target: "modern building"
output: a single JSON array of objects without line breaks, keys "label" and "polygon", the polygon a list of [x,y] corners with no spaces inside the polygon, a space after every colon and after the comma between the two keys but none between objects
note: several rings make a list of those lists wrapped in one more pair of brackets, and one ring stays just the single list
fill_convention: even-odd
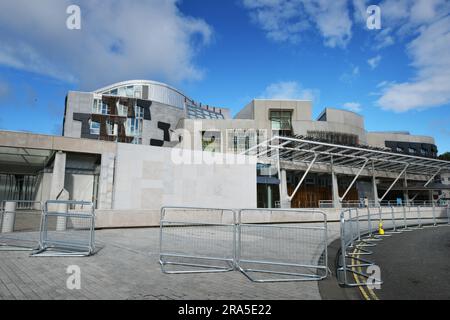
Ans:
[{"label": "modern building", "polygon": [[56,199],[62,189],[68,191],[70,199],[94,201],[105,226],[136,226],[157,224],[160,207],[166,205],[276,208],[277,207],[340,208],[344,206],[378,205],[382,203],[399,204],[436,201],[446,189],[440,181],[442,173],[450,171],[450,162],[436,160],[437,148],[432,137],[411,135],[407,132],[367,132],[363,117],[353,112],[326,107],[316,120],[312,118],[312,101],[254,99],[232,118],[229,109],[209,106],[195,101],[171,86],[154,81],[138,80],[118,83],[92,92],[69,92],[66,99],[63,132],[63,137],[37,135],[26,133],[0,131],[0,200],[22,199],[27,200]]},{"label": "modern building", "polygon": [[229,118],[229,110],[199,104],[194,101],[176,89],[158,82],[141,80],[139,81],[128,81],[119,83],[91,92],[71,92],[67,94],[63,130],[63,136],[81,138],[158,146],[173,146],[171,139],[172,133],[181,119],[224,119]]}]

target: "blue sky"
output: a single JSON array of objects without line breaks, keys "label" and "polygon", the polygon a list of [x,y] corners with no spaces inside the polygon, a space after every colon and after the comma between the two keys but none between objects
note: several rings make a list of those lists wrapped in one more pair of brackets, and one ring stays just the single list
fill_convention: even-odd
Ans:
[{"label": "blue sky", "polygon": [[[150,79],[170,83],[196,100],[207,104],[231,108],[234,114],[253,98],[289,98],[314,100],[314,118],[326,107],[346,108],[365,115],[366,127],[370,131],[393,130],[435,136],[440,152],[450,151],[450,6],[448,1],[435,0],[419,1],[406,0],[394,1],[254,0],[210,1],[200,0],[98,1],[41,0],[37,4],[24,0],[6,0],[0,5],[0,129],[21,130],[50,134],[60,133],[64,108],[64,99],[68,90],[92,90],[117,81],[131,79]],[[69,4],[79,4],[82,14],[82,30],[65,29],[66,9]],[[369,30],[366,26],[366,7],[376,3],[381,9],[381,30]]]}]

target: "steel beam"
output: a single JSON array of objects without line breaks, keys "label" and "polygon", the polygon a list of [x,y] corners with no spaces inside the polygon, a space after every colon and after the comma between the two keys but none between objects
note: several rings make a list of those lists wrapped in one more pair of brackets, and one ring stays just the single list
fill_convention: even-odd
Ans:
[{"label": "steel beam", "polygon": [[318,156],[317,154],[316,154],[311,162],[308,167],[306,171],[299,182],[292,194],[292,195],[288,197],[291,202],[292,200],[298,191],[299,189],[306,177],[309,172],[314,164]]},{"label": "steel beam", "polygon": [[397,177],[395,180],[388,189],[385,193],[379,200],[380,202],[383,201],[387,194],[390,192],[393,187],[401,177],[404,173],[405,174],[407,170],[409,165],[407,163],[405,167],[403,170]]},{"label": "steel beam", "polygon": [[340,201],[342,202],[345,198],[348,193],[351,189],[358,178],[366,166],[369,161],[367,158],[363,165],[359,170],[358,172],[347,189],[342,197],[340,197]]}]

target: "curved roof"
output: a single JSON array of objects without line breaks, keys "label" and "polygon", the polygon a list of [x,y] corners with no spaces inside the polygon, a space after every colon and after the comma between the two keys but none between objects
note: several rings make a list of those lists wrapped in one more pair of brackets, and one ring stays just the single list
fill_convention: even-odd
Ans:
[{"label": "curved roof", "polygon": [[184,108],[184,103],[186,98],[187,100],[194,101],[183,93],[177,89],[164,83],[159,82],[150,80],[129,80],[112,84],[94,91],[94,93],[101,94],[118,88],[130,86],[140,86],[140,85],[149,87],[149,100],[153,100],[162,103],[175,106],[179,108]]},{"label": "curved roof", "polygon": [[112,90],[119,87],[135,85],[149,85],[165,87],[166,88],[174,91],[188,98],[188,96],[187,96],[177,89],[167,84],[161,82],[150,80],[125,80],[127,81],[118,82],[99,89],[94,91],[94,93],[100,93]]}]

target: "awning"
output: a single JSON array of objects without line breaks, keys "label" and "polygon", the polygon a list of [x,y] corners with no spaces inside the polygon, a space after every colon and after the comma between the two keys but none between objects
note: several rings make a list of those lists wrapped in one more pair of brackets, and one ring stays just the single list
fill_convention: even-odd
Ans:
[{"label": "awning", "polygon": [[283,137],[277,136],[265,142],[251,148],[244,153],[250,155],[256,156],[260,159],[265,159],[272,160],[276,156],[281,161],[296,163],[309,164],[315,159],[314,163],[332,165],[338,167],[346,167],[353,168],[370,167],[370,169],[400,173],[401,172],[407,172],[411,174],[426,175],[436,175],[442,171],[450,171],[450,162],[426,157],[414,156],[371,148],[347,146],[309,140],[291,137]]}]

